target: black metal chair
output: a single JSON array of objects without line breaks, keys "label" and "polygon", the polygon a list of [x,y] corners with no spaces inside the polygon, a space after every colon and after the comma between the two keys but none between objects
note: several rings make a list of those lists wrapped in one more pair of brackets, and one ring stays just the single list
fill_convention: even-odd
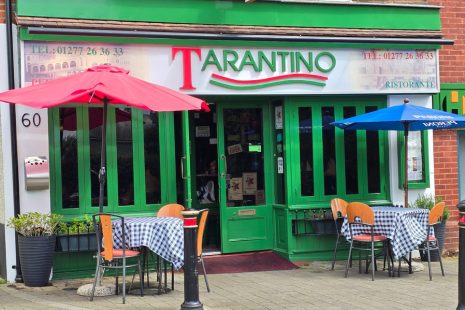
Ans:
[{"label": "black metal chair", "polygon": [[[116,296],[119,289],[118,285],[119,269],[122,269],[123,273],[123,304],[125,304],[126,290],[126,268],[137,267],[139,272],[141,291],[141,296],[144,296],[143,290],[140,257],[140,252],[126,249],[126,235],[125,230],[124,217],[116,214],[106,213],[93,214],[94,227],[97,227],[96,218],[99,217],[99,227],[97,230],[97,242],[98,246],[97,261],[97,265],[90,301],[93,301],[93,299],[97,282],[102,280],[104,269],[116,269]],[[122,235],[122,249],[113,249],[113,234],[111,217],[115,217],[121,219]],[[139,263],[130,265],[126,265],[126,258],[137,257]],[[103,238],[104,250],[101,249],[102,243],[102,236]],[[122,266],[118,266],[120,261],[122,261]]]},{"label": "black metal chair", "polygon": [[[350,237],[350,246],[349,255],[346,267],[345,276],[346,278],[349,270],[349,266],[353,249],[356,249],[360,251],[366,251],[366,270],[368,274],[369,263],[372,263],[372,281],[374,281],[374,273],[376,269],[376,261],[375,250],[383,250],[384,254],[389,256],[389,241],[386,237],[374,234],[374,213],[368,205],[362,203],[354,202],[347,205],[347,217],[349,225]],[[370,234],[359,235],[354,237],[352,230],[352,225],[357,225],[368,226],[372,230]],[[375,242],[383,242],[383,248],[375,248]],[[389,278],[391,275],[391,264],[388,258],[388,264]],[[370,248],[366,247],[362,247],[362,244],[371,244]],[[371,260],[368,260],[368,251],[371,251]],[[360,246],[354,246],[354,242],[358,242]]]},{"label": "black metal chair", "polygon": [[445,276],[441,257],[443,253],[440,253],[439,246],[437,240],[434,236],[430,236],[430,230],[434,225],[441,224],[443,212],[446,204],[442,202],[437,204],[431,209],[428,220],[429,224],[427,230],[427,237],[424,243],[417,248],[421,251],[425,251],[428,259],[428,264],[430,281],[432,281],[431,261],[430,254],[431,251],[437,251],[442,273],[442,276]]}]

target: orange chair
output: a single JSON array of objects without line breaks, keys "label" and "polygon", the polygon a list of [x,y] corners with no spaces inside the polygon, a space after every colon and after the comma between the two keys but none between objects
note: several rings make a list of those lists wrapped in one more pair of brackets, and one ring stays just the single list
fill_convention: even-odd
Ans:
[{"label": "orange chair", "polygon": [[430,251],[437,251],[440,263],[442,274],[444,277],[444,271],[441,257],[443,253],[440,253],[438,244],[437,240],[434,236],[430,236],[430,232],[431,228],[438,224],[442,223],[442,217],[445,207],[445,203],[442,202],[437,204],[432,208],[430,212],[428,221],[429,223],[427,231],[427,237],[424,243],[419,246],[419,250],[427,252],[429,272],[430,281],[432,281],[431,262],[430,255]]},{"label": "orange chair", "polygon": [[[157,213],[157,217],[173,217],[183,219],[183,217],[180,212],[184,210],[184,208],[182,205],[176,204],[168,204],[159,209]],[[171,265],[172,275],[171,289],[174,290],[174,267],[172,263],[170,262]],[[157,277],[159,277],[159,281],[161,278],[161,274],[158,275],[158,270],[162,270],[161,269],[162,262],[160,262],[160,268],[157,267]],[[166,261],[165,264],[165,288],[166,286],[167,270]],[[161,287],[161,282],[160,285]]]},{"label": "orange chair", "polygon": [[178,218],[183,219],[183,217],[180,212],[184,210],[184,208],[182,205],[176,204],[170,204],[163,206],[157,213],[157,217],[174,217]]},{"label": "orange chair", "polygon": [[[372,275],[372,281],[374,281],[374,272],[376,267],[375,252],[375,242],[383,242],[383,251],[389,255],[389,248],[388,244],[389,240],[385,236],[375,235],[373,231],[374,227],[374,213],[368,205],[362,203],[355,202],[347,204],[347,217],[349,225],[350,237],[350,245],[349,256],[346,267],[345,277],[347,277],[349,269],[350,259],[352,254],[352,250],[355,249],[362,251],[371,251]],[[354,237],[352,231],[352,225],[359,225],[366,226],[372,230],[370,234],[359,235]],[[388,263],[389,276],[391,276],[391,266],[389,258]],[[366,247],[362,247],[363,242],[366,244],[371,243],[371,248]],[[354,242],[359,242],[360,246],[354,247]],[[368,270],[368,252],[367,252],[367,272]]]},{"label": "orange chair", "polygon": [[[126,249],[126,243],[124,217],[116,214],[106,213],[93,214],[93,219],[94,227],[97,227],[96,217],[99,217],[100,228],[96,230],[97,236],[98,253],[97,256],[97,265],[90,301],[93,301],[94,294],[97,281],[101,281],[101,277],[103,276],[103,270],[109,268],[116,269],[116,295],[118,295],[118,277],[119,269],[123,269],[123,304],[125,304],[126,286],[126,268],[133,267],[138,267],[140,279],[141,293],[142,298],[144,295],[143,290],[140,257],[140,252]],[[122,242],[122,249],[113,250],[113,235],[111,217],[115,217],[121,219],[122,235],[123,235]],[[139,263],[131,265],[126,265],[126,259],[131,257],[137,257]],[[103,236],[104,250],[101,249],[102,238],[101,233]],[[122,260],[122,266],[119,266],[119,261]]]},{"label": "orange chair", "polygon": [[343,235],[340,231],[340,227],[342,226],[338,225],[343,221],[347,213],[347,207],[348,203],[345,201],[341,199],[336,198],[331,200],[331,208],[336,227],[337,233],[337,237],[334,254],[331,271],[335,269],[334,268],[336,257],[338,246],[340,244],[348,244],[351,242],[345,241],[339,241],[339,238]]},{"label": "orange chair", "polygon": [[199,262],[203,263],[202,264],[203,272],[207,288],[207,291],[210,292],[209,284],[208,283],[207,276],[203,259],[202,250],[202,244],[203,236],[205,228],[206,221],[209,211],[209,209],[204,209],[199,211],[200,213],[201,211],[201,216],[198,228],[197,243],[197,250]]}]

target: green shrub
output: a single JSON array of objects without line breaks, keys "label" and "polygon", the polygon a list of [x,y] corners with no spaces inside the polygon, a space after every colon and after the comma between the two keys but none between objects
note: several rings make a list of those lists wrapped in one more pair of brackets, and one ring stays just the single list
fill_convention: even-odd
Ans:
[{"label": "green shrub", "polygon": [[[413,203],[414,204],[409,204],[409,207],[426,209],[430,210],[438,203],[443,202],[443,200],[441,196],[435,196],[431,194],[419,194],[417,198]],[[447,206],[445,206],[444,211],[442,217],[442,221],[446,221],[450,217],[450,213]]]},{"label": "green shrub", "polygon": [[22,215],[18,215],[18,216],[14,218],[10,218],[7,224],[8,227],[13,228],[20,234],[24,236],[49,236],[55,234],[60,223],[62,216],[60,215],[50,213],[46,214],[42,214],[37,212],[29,212]]},{"label": "green shrub", "polygon": [[69,234],[86,233],[89,226],[89,232],[95,232],[95,228],[91,217],[87,215],[83,216],[85,217],[83,221],[80,221],[74,217],[72,222],[68,223],[63,223],[65,222],[60,223],[59,229],[59,233],[62,234],[68,234],[68,224],[70,225],[69,228]]}]

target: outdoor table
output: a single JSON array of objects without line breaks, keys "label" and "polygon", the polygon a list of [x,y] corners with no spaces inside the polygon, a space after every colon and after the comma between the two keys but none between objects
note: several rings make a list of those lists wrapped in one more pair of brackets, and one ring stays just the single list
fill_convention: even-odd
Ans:
[{"label": "outdoor table", "polygon": [[[373,230],[375,235],[380,235],[388,238],[392,247],[392,251],[396,259],[400,259],[405,255],[416,249],[418,245],[425,241],[427,236],[429,209],[390,207],[372,207],[374,214],[374,225]],[[368,226],[356,225],[352,225],[352,232],[354,236],[365,234],[371,234],[371,230]],[[345,218],[341,229],[341,232],[347,240],[350,240],[350,232],[347,218]],[[434,230],[430,229],[430,236],[434,236]],[[408,261],[410,267],[411,269],[411,263]]]},{"label": "outdoor table", "polygon": [[[131,249],[144,247],[149,249],[164,260],[172,263],[176,270],[180,269],[184,264],[184,237],[183,222],[181,219],[172,217],[141,217],[137,218],[125,219],[126,247]],[[113,220],[113,241],[115,249],[122,249],[122,233],[121,220]],[[159,292],[161,288],[161,273],[159,279]],[[166,284],[166,273],[165,275],[165,286]]]}]

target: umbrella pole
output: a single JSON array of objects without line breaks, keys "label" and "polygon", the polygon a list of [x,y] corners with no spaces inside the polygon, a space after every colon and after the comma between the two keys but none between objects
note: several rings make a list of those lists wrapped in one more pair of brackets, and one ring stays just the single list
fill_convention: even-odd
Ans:
[{"label": "umbrella pole", "polygon": [[405,122],[407,123],[404,123],[404,139],[405,143],[404,152],[404,182],[403,186],[404,190],[404,207],[408,209],[408,127],[409,123]]},{"label": "umbrella pole", "polygon": [[103,102],[103,116],[102,133],[102,137],[101,160],[101,167],[99,173],[100,192],[99,199],[99,213],[103,213],[103,206],[104,194],[106,178],[106,140],[107,118],[107,110],[109,99],[104,95]]}]

